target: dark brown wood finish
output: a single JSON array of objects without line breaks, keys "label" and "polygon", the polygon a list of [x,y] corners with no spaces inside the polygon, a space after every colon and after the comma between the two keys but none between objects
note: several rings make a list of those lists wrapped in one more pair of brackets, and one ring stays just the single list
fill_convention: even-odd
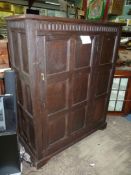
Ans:
[{"label": "dark brown wood finish", "polygon": [[[41,166],[53,155],[69,146],[98,129],[103,129],[106,125],[106,114],[111,87],[117,51],[119,43],[120,33],[121,29],[120,25],[103,22],[104,23],[95,23],[77,20],[70,20],[59,18],[52,18],[27,15],[26,16],[16,17],[8,19],[8,27],[9,45],[12,67],[16,70],[17,76],[18,115],[19,135],[22,142],[31,155],[35,166],[39,168]],[[84,44],[82,43],[81,36],[88,36],[91,42]]]}]

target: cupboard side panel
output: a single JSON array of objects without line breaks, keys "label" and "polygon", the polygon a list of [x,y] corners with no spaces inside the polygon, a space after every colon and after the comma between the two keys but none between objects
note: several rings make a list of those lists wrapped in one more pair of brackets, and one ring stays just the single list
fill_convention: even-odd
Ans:
[{"label": "cupboard side panel", "polygon": [[104,34],[106,35],[101,35],[102,40],[101,41],[101,51],[99,55],[100,55],[98,59],[97,64],[93,66],[94,72],[93,70],[92,83],[93,87],[92,104],[93,108],[90,108],[90,120],[94,126],[102,122],[105,122],[107,110],[108,103],[111,89],[111,86],[113,78],[115,66],[117,55],[119,36],[117,36],[113,34]]},{"label": "cupboard side panel", "polygon": [[[36,149],[35,136],[32,136],[32,134],[35,135],[33,117],[32,98],[31,88],[30,79],[29,57],[28,53],[27,38],[26,28],[20,28],[19,25],[15,27],[17,28],[12,27],[13,23],[10,27],[10,23],[8,24],[9,50],[11,65],[11,67],[15,70],[16,74],[16,85],[17,101],[18,111],[17,115],[18,119],[18,128],[20,139],[21,137],[25,144],[25,146],[28,140],[28,146],[32,155],[36,154]],[[25,24],[22,20],[22,24],[24,25]]]}]

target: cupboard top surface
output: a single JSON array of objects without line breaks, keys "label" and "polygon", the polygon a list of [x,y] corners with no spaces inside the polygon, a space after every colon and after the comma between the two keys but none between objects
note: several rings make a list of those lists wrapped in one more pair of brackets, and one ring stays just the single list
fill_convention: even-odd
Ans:
[{"label": "cupboard top surface", "polygon": [[120,23],[116,23],[105,21],[95,21],[87,20],[75,19],[71,19],[59,17],[54,17],[34,15],[30,14],[32,15],[28,14],[29,15],[25,14],[27,15],[20,15],[8,17],[6,18],[8,22],[9,21],[14,21],[27,20],[25,19],[32,20],[42,21],[57,22],[69,23],[82,24],[88,24],[86,25],[90,24],[99,25],[116,26],[122,26],[122,24]]}]

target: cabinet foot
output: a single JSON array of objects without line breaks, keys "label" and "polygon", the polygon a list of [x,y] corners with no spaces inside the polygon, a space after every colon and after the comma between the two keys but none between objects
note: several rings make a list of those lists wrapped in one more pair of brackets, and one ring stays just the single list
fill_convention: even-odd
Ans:
[{"label": "cabinet foot", "polygon": [[107,122],[104,122],[99,128],[99,130],[103,130],[106,129],[107,125]]}]

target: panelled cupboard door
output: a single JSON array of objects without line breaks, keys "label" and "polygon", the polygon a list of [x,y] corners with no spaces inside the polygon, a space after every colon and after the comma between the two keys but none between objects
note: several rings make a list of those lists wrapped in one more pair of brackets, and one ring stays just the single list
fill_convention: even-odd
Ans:
[{"label": "panelled cupboard door", "polygon": [[[53,35],[50,33],[43,35],[38,33],[38,49],[43,51],[44,57],[41,57],[41,62],[43,62],[43,66],[41,65],[43,72],[42,80],[43,84],[41,87],[42,100],[45,106],[45,112],[44,114],[47,122],[46,127],[46,135],[43,134],[43,143],[46,139],[46,154],[52,153],[58,150],[66,142],[70,142],[71,138],[76,138],[84,133],[87,133],[91,127],[95,128],[97,125],[105,120],[105,113],[107,101],[107,94],[109,94],[113,59],[115,39],[115,35],[91,34],[68,34],[63,32],[61,33],[54,32]],[[108,47],[108,54],[106,52]]]},{"label": "panelled cupboard door", "polygon": [[36,141],[35,132],[33,111],[32,102],[32,88],[30,84],[30,73],[29,66],[30,68],[29,61],[29,56],[27,44],[27,36],[25,30],[16,30],[13,28],[10,32],[9,38],[10,44],[9,43],[10,51],[11,63],[11,67],[15,70],[16,74],[16,78],[17,98],[17,102],[18,128],[19,134],[24,142],[27,143],[30,148],[31,152],[35,153],[36,149]]},{"label": "panelled cupboard door", "polygon": [[[42,100],[45,105],[46,117],[47,121],[47,133],[46,138],[42,138],[47,141],[47,148],[54,149],[55,144],[58,149],[67,139],[67,141],[72,137],[83,134],[85,132],[87,132],[88,128],[89,100],[93,98],[92,89],[92,69],[96,69],[96,67],[93,68],[93,66],[98,66],[99,56],[96,61],[96,65],[93,61],[94,56],[99,54],[99,48],[93,46],[96,46],[98,42],[101,42],[101,35],[85,34],[69,34],[62,32],[64,33],[54,33],[53,35],[50,33],[43,35],[40,33],[41,37],[37,40],[42,44],[38,44],[39,50],[43,50],[44,59],[42,68],[43,70],[43,74],[42,78],[43,84],[41,87]],[[106,104],[102,103],[100,107],[104,110],[103,106]],[[105,77],[104,80],[108,81],[109,77]],[[38,35],[39,38],[39,32]]]},{"label": "panelled cupboard door", "polygon": [[107,111],[108,101],[108,97],[110,93],[110,87],[112,80],[112,69],[114,65],[114,60],[116,56],[115,53],[116,48],[117,38],[115,35],[109,34],[103,34],[98,40],[97,42],[99,43],[99,52],[97,55],[97,59],[95,60],[92,68],[93,68],[92,82],[91,83],[93,87],[92,92],[92,103],[90,103],[90,119],[92,123],[93,127],[99,123],[105,120],[105,111]]}]

